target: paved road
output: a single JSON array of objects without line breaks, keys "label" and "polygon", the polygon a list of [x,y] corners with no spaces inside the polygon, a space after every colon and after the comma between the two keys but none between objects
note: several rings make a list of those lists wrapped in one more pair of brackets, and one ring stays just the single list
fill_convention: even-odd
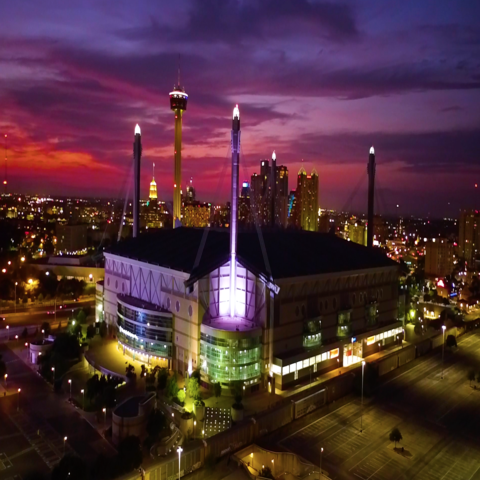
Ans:
[{"label": "paved road", "polygon": [[[275,442],[278,448],[292,451],[319,465],[320,448],[324,447],[323,468],[334,478],[354,480],[434,480],[480,480],[480,445],[477,438],[480,427],[480,389],[470,388],[466,373],[473,367],[480,368],[480,333],[476,332],[461,339],[457,353],[446,353],[442,380],[441,352],[419,359],[394,374],[379,390],[373,399],[366,403],[363,410],[359,398],[346,402],[338,408],[331,406],[294,424],[265,440],[265,446],[272,447]],[[402,445],[405,451],[395,450],[388,437],[393,427],[398,427],[403,435]]]},{"label": "paved road", "polygon": [[[67,395],[53,394],[52,387],[20,360],[5,344],[0,344],[0,353],[7,364],[8,376],[8,396],[0,398],[0,478],[8,478],[18,474],[23,476],[31,470],[48,471],[57,463],[63,454],[63,438],[67,435],[66,451],[72,450],[88,461],[93,461],[101,452],[108,456],[114,454],[114,450],[100,435],[67,401]],[[8,472],[2,472],[2,452],[11,464],[7,468]],[[20,398],[17,392],[21,388]]]}]

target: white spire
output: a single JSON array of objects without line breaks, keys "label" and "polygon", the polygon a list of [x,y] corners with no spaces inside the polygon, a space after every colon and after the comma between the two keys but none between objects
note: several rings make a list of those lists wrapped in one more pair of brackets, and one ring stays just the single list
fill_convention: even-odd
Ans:
[{"label": "white spire", "polygon": [[233,119],[237,118],[240,119],[239,108],[238,109],[238,104],[237,104],[234,109],[233,112]]},{"label": "white spire", "polygon": [[369,153],[374,155],[375,153],[373,145],[370,149],[370,152]]},{"label": "white spire", "polygon": [[135,129],[135,135],[138,134],[142,135],[141,134],[141,131],[139,126],[140,125],[136,124]]},{"label": "white spire", "polygon": [[272,154],[272,160],[276,161],[274,160],[276,160],[276,156],[275,149]]}]

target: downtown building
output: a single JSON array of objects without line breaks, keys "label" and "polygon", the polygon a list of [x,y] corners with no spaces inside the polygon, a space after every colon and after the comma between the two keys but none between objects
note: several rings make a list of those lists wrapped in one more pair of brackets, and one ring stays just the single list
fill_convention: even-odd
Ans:
[{"label": "downtown building", "polygon": [[297,228],[308,231],[318,231],[318,212],[319,208],[318,201],[318,191],[319,181],[318,174],[314,168],[309,176],[306,172],[302,165],[297,176],[297,187],[295,191],[290,193],[290,198],[288,202],[289,224]]}]

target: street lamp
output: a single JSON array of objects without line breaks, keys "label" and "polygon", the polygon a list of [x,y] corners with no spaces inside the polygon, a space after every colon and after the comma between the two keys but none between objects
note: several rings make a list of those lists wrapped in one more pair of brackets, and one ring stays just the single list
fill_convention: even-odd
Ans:
[{"label": "street lamp", "polygon": [[18,388],[17,406],[17,411],[19,411],[20,396],[21,388]]},{"label": "street lamp", "polygon": [[53,383],[55,383],[55,367],[52,367],[51,370],[53,373]]},{"label": "street lamp", "polygon": [[81,389],[81,392],[83,396],[83,409],[85,412],[85,390],[83,389]]},{"label": "street lamp", "polygon": [[202,435],[204,439],[205,437],[205,431],[206,430],[202,429]]},{"label": "street lamp", "polygon": [[196,420],[194,420],[194,437],[195,439],[196,425]]},{"label": "street lamp", "polygon": [[63,453],[65,456],[65,449],[66,445],[67,437],[66,435],[63,440]]},{"label": "street lamp", "polygon": [[106,425],[106,408],[102,408],[104,409],[102,410],[104,414],[104,422]]},{"label": "street lamp", "polygon": [[30,279],[28,279],[28,283],[31,284],[33,283],[33,281],[30,277]]},{"label": "street lamp", "polygon": [[72,397],[72,381],[70,378],[68,381],[69,385],[70,395],[70,401]]},{"label": "street lamp", "polygon": [[272,464],[272,475],[274,475],[275,468],[274,465],[274,459],[271,460]]},{"label": "street lamp", "polygon": [[16,304],[17,306],[16,297],[16,288],[18,284],[18,282],[15,282],[14,291],[14,311],[16,314]]},{"label": "street lamp", "polygon": [[180,480],[181,472],[181,454],[183,450],[180,446],[177,448],[177,452],[179,456],[179,469],[178,476],[179,480]]},{"label": "street lamp", "polygon": [[444,375],[444,358],[445,340],[445,336],[446,326],[444,325],[442,325],[443,335],[442,353],[442,372],[441,379],[443,379]]},{"label": "street lamp", "polygon": [[7,389],[7,380],[8,374],[6,373],[5,372],[4,377],[5,389]]},{"label": "street lamp", "polygon": [[362,432],[363,428],[363,400],[364,382],[364,373],[365,361],[362,361],[362,377],[361,396],[361,427],[360,432]]},{"label": "street lamp", "polygon": [[323,450],[324,452],[323,446],[320,450],[320,479],[324,478],[323,477],[322,472],[322,464]]},{"label": "street lamp", "polygon": [[21,262],[25,262],[25,257],[23,257],[25,256],[21,257],[20,261],[21,259]]}]

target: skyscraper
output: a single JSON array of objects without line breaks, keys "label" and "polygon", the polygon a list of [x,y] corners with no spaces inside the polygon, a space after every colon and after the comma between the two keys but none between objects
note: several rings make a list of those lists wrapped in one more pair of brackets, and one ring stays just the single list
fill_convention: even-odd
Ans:
[{"label": "skyscraper", "polygon": [[466,264],[470,266],[472,265],[480,247],[480,214],[478,210],[466,209],[461,210],[459,222],[459,257],[465,260]]},{"label": "skyscraper", "polygon": [[190,180],[189,185],[187,185],[186,190],[186,201],[189,202],[194,202],[196,199],[196,193],[195,189],[193,185],[193,177],[191,177]]},{"label": "skyscraper", "polygon": [[155,180],[154,173],[155,163],[153,163],[152,180],[150,183],[149,196],[150,200],[155,200],[158,198],[157,189],[157,185]]},{"label": "skyscraper", "polygon": [[243,182],[241,191],[239,199],[239,209],[238,216],[239,224],[246,225],[252,222],[251,214],[250,193],[250,184],[247,182]]},{"label": "skyscraper", "polygon": [[251,189],[250,198],[252,216],[254,222],[260,226],[266,226],[270,225],[271,221],[271,179],[270,175],[271,171],[268,160],[261,160],[260,165],[260,174],[254,173],[251,178],[250,189]]},{"label": "skyscraper", "polygon": [[295,194],[295,212],[294,223],[297,228],[310,231],[317,231],[318,209],[318,175],[315,169],[313,169],[311,175],[308,175],[302,165],[297,177],[297,188]]},{"label": "skyscraper", "polygon": [[369,152],[369,159],[367,168],[368,180],[368,208],[367,231],[367,247],[371,248],[373,246],[374,224],[374,203],[375,181],[375,172],[376,168],[375,155],[374,147],[372,146]]},{"label": "skyscraper", "polygon": [[275,176],[275,190],[274,194],[275,214],[275,225],[283,228],[287,226],[288,208],[288,197],[289,193],[288,186],[288,167],[281,165],[276,167]]},{"label": "skyscraper", "polygon": [[183,113],[187,108],[188,96],[185,91],[185,90],[180,84],[180,76],[179,74],[178,84],[174,86],[173,91],[169,93],[171,110],[173,110],[175,115],[175,131],[174,154],[174,183],[173,206],[173,229],[181,225],[181,208],[182,204],[181,193],[181,161],[182,139],[182,119]]}]

